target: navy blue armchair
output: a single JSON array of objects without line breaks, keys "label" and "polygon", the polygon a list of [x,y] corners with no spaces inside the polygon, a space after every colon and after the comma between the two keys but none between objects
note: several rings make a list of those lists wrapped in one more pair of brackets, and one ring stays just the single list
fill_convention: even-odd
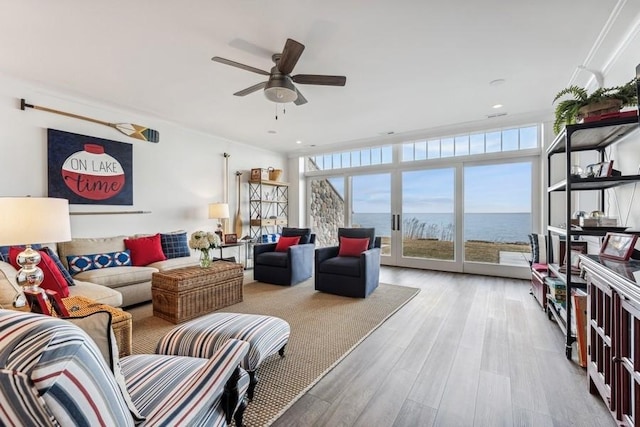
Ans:
[{"label": "navy blue armchair", "polygon": [[369,248],[357,256],[339,256],[340,246],[319,248],[315,250],[315,290],[343,296],[365,298],[377,288],[379,282],[381,245],[381,237],[375,237],[375,228],[339,228],[338,237],[361,238],[369,238]]},{"label": "navy blue armchair", "polygon": [[281,236],[285,237],[300,236],[300,243],[289,247],[286,252],[275,252],[276,243],[270,243],[254,245],[254,279],[261,282],[289,286],[297,284],[308,279],[312,276],[315,245],[315,234],[311,233],[311,229],[290,228],[284,227]]}]

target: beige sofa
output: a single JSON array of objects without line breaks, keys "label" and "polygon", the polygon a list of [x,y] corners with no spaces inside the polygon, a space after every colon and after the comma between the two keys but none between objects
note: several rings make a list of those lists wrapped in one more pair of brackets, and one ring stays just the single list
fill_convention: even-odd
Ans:
[{"label": "beige sofa", "polygon": [[[151,300],[151,279],[154,272],[163,271],[198,264],[198,258],[194,256],[169,259],[153,263],[146,266],[123,266],[104,268],[85,271],[75,274],[73,278],[76,285],[68,287],[72,296],[82,295],[106,304],[125,307]],[[75,238],[70,241],[47,246],[55,248],[63,265],[68,268],[67,255],[84,255],[122,251],[126,249],[124,242],[130,236],[114,236],[98,238]],[[15,280],[16,270],[9,264],[0,261],[0,305],[9,307],[19,290]]]},{"label": "beige sofa", "polygon": [[[113,289],[100,285],[92,283],[74,280],[76,286],[69,286],[70,296],[85,296],[101,303],[117,307],[122,305],[123,298],[121,293]],[[16,269],[10,264],[0,260],[0,307],[7,308],[11,308],[14,300],[20,292],[20,288],[16,283]]]}]

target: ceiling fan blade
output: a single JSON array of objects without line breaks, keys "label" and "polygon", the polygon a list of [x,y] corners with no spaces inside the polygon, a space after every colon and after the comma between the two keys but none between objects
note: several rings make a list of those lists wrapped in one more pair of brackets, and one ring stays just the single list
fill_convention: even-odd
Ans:
[{"label": "ceiling fan blade", "polygon": [[307,103],[307,101],[306,99],[296,87],[297,99],[293,102],[297,105],[302,105]]},{"label": "ceiling fan blade", "polygon": [[286,75],[290,74],[293,70],[301,55],[305,48],[304,45],[292,39],[287,39],[280,59],[277,65],[278,69],[281,73]]},{"label": "ceiling fan blade", "polygon": [[244,96],[259,90],[264,89],[267,83],[268,82],[263,82],[256,84],[238,92],[234,93],[235,96]]},{"label": "ceiling fan blade", "polygon": [[269,72],[253,67],[243,64],[227,59],[216,56],[212,57],[212,61],[232,66],[259,74],[269,76],[270,74]]},{"label": "ceiling fan blade", "polygon": [[344,76],[317,75],[304,74],[298,74],[300,75],[293,76],[292,79],[295,83],[304,84],[320,85],[343,86],[346,84],[346,77]]}]

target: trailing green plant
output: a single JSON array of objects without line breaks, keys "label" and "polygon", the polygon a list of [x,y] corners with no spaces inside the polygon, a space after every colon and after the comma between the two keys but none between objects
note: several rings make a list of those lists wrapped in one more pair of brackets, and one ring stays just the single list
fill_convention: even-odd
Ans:
[{"label": "trailing green plant", "polygon": [[556,107],[555,112],[554,133],[559,133],[562,128],[563,124],[575,124],[579,116],[579,109],[585,106],[608,100],[620,100],[623,106],[633,106],[637,105],[637,90],[636,86],[637,78],[635,78],[624,85],[597,89],[589,95],[585,88],[574,85],[570,86],[557,93],[552,103],[554,103],[562,97],[566,95],[572,95],[574,99],[568,99],[561,101]]}]

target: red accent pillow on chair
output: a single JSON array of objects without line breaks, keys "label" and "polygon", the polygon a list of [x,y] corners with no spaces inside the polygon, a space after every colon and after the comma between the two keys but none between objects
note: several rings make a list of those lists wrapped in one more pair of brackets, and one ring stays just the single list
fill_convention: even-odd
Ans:
[{"label": "red accent pillow on chair", "polygon": [[367,250],[369,245],[369,238],[356,238],[340,237],[340,241],[339,250],[338,256],[359,257],[361,253]]},{"label": "red accent pillow on chair", "polygon": [[297,245],[299,242],[301,238],[301,236],[290,236],[292,237],[281,236],[278,241],[276,245],[275,250],[277,252],[287,252],[288,248],[291,246]]},{"label": "red accent pillow on chair", "polygon": [[[40,285],[40,288],[55,291],[63,298],[69,297],[69,292],[68,285],[64,277],[57,267],[55,263],[48,254],[47,254],[40,250],[41,261],[37,266],[43,271],[44,277],[43,281]],[[25,249],[18,247],[11,247],[9,253],[11,263],[18,271],[21,267],[17,263],[16,256]]]},{"label": "red accent pillow on chair", "polygon": [[159,233],[153,236],[143,237],[132,239],[124,239],[125,247],[130,250],[131,261],[133,266],[145,266],[154,262],[166,260],[167,259],[161,247],[161,237]]}]

